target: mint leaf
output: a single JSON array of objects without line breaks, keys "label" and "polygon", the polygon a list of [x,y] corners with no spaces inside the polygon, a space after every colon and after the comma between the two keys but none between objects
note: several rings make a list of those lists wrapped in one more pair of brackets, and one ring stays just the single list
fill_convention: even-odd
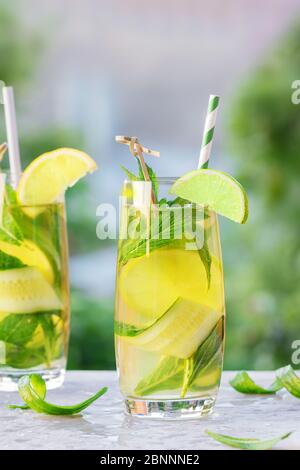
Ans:
[{"label": "mint leaf", "polygon": [[0,369],[2,367],[7,368],[7,366],[19,369],[28,369],[45,363],[45,352],[44,347],[31,347],[5,342],[5,363],[0,364]]},{"label": "mint leaf", "polygon": [[32,375],[22,376],[18,383],[19,394],[28,407],[37,412],[53,415],[71,415],[79,413],[89,406],[107,391],[107,387],[104,387],[88,399],[78,404],[71,406],[63,406],[51,404],[45,400],[45,382],[41,376],[33,373]]},{"label": "mint leaf", "polygon": [[15,190],[9,185],[5,185],[5,194],[3,206],[2,216],[2,220],[0,220],[0,240],[19,245],[24,239],[23,233],[15,219],[12,213],[12,208],[17,205],[17,198]]},{"label": "mint leaf", "polygon": [[138,177],[127,169],[127,168],[121,165],[121,169],[125,172],[127,176],[130,181],[137,181],[141,179]]},{"label": "mint leaf", "polygon": [[180,387],[182,383],[183,377],[183,366],[184,360],[178,358],[172,357],[167,357],[161,359],[158,365],[155,370],[139,382],[134,391],[137,396],[143,396],[151,394],[159,391],[176,389]]},{"label": "mint leaf", "polygon": [[27,343],[32,337],[39,323],[38,318],[36,314],[8,314],[0,323],[0,340],[18,345],[23,345]]},{"label": "mint leaf", "polygon": [[262,387],[256,384],[250,377],[246,371],[239,371],[236,375],[229,383],[234,389],[241,393],[250,394],[273,394],[280,390],[282,387],[276,379],[271,386],[267,388]]},{"label": "mint leaf", "polygon": [[6,270],[10,269],[21,268],[26,266],[22,261],[15,257],[9,255],[2,251],[0,251],[0,270]]},{"label": "mint leaf", "polygon": [[114,326],[115,334],[122,336],[133,337],[137,336],[153,327],[159,322],[163,319],[164,316],[168,315],[170,311],[180,299],[179,296],[170,306],[164,313],[157,318],[150,324],[142,328],[138,328],[133,325],[122,322],[115,321]]},{"label": "mint leaf", "polygon": [[288,392],[297,398],[300,398],[300,380],[293,369],[290,365],[284,367],[277,370],[276,373],[276,381],[278,381],[281,386],[285,388]]},{"label": "mint leaf", "polygon": [[199,373],[205,371],[214,362],[216,355],[220,355],[221,351],[224,333],[224,316],[218,322],[210,334],[205,340],[199,347],[193,356],[193,368],[188,385],[190,386],[198,376]]},{"label": "mint leaf", "polygon": [[291,366],[290,364],[275,371],[276,378],[269,388],[264,388],[256,384],[250,377],[247,372],[243,371],[239,372],[229,383],[234,389],[242,393],[249,394],[270,394],[275,393],[283,388],[284,388],[291,394],[297,398],[300,398],[300,380]]},{"label": "mint leaf", "polygon": [[208,286],[208,290],[210,288],[211,280],[211,266],[212,260],[209,249],[208,243],[207,243],[205,231],[204,232],[204,243],[202,248],[198,250],[199,255],[202,262],[204,266],[206,274]]},{"label": "mint leaf", "polygon": [[[163,225],[161,218],[161,214],[158,213],[158,215],[153,213],[152,217],[160,217],[157,230],[151,234],[151,238],[147,240],[146,234],[141,234],[141,237],[135,240],[129,238],[121,242],[119,253],[119,260],[122,264],[126,264],[130,259],[146,255],[147,250],[151,252],[157,249],[171,244],[179,240],[175,239],[175,237],[178,232],[183,234],[182,227],[183,221],[179,218],[172,217],[168,225]],[[190,219],[194,215],[189,214]]]},{"label": "mint leaf", "polygon": [[17,194],[13,187],[11,185],[7,184],[5,186],[5,202],[8,204],[13,205],[17,205],[18,203],[17,198]]},{"label": "mint leaf", "polygon": [[222,344],[222,334],[219,333],[221,328],[223,332],[223,318],[220,319],[215,327],[209,335],[190,358],[186,359],[181,359],[170,356],[162,358],[156,368],[147,376],[138,383],[135,389],[135,393],[140,396],[146,395],[164,390],[172,390],[181,388],[181,397],[184,397],[187,391],[194,383],[200,374],[204,374],[214,363],[215,359],[220,356]]},{"label": "mint leaf", "polygon": [[217,433],[207,430],[206,431],[207,434],[217,441],[223,444],[233,447],[246,450],[266,450],[270,449],[279,442],[289,437],[293,432],[289,432],[275,438],[264,440],[259,439],[255,438],[239,438]]},{"label": "mint leaf", "polygon": [[124,323],[122,322],[115,321],[114,324],[114,330],[116,335],[120,336],[124,336],[133,337],[138,335],[147,329],[148,328],[138,328],[133,325]]},{"label": "mint leaf", "polygon": [[[154,171],[149,165],[145,164],[148,171],[149,177],[151,181],[154,194],[156,202],[158,199],[158,183],[156,175]],[[138,161],[139,171],[139,178],[140,180],[144,180],[144,176],[141,165],[140,160],[136,160]]]}]

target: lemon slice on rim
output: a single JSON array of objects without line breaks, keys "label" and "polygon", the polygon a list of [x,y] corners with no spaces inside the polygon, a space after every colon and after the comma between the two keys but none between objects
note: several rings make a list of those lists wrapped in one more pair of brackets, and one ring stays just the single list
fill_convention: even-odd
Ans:
[{"label": "lemon slice on rim", "polygon": [[17,197],[20,204],[29,206],[38,205],[46,205],[55,202],[64,193],[67,188],[72,186],[80,179],[88,173],[91,173],[96,170],[97,166],[94,160],[87,154],[81,151],[70,148],[60,148],[53,151],[45,153],[33,160],[25,170],[20,180],[17,190]]}]

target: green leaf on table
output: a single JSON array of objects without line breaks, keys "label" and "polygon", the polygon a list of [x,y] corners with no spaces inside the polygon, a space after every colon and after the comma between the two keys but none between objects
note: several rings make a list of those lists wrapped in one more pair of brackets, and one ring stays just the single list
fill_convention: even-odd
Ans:
[{"label": "green leaf on table", "polygon": [[[88,399],[78,404],[70,406],[62,406],[49,403],[45,399],[45,382],[41,376],[37,374],[32,374],[30,375],[22,376],[18,383],[19,394],[27,406],[38,413],[43,413],[53,415],[73,415],[79,413],[85,409],[99,398],[106,393],[108,387],[104,387]],[[14,407],[17,405],[11,405]]]},{"label": "green leaf on table", "polygon": [[[47,389],[46,388],[46,384],[44,380],[43,379],[41,380],[33,379],[34,385],[35,383],[35,388],[36,392],[41,399],[44,399],[46,396]],[[26,404],[27,405],[8,405],[8,408],[12,409],[16,409],[27,410],[31,408]]]},{"label": "green leaf on table", "polygon": [[206,433],[211,437],[217,441],[223,444],[233,447],[245,450],[266,450],[270,449],[279,442],[289,437],[293,433],[289,432],[275,438],[264,440],[265,439],[249,438],[239,438],[217,433],[207,430],[206,429]]},{"label": "green leaf on table", "polygon": [[278,380],[276,379],[268,388],[262,387],[254,382],[246,371],[239,371],[232,380],[229,381],[230,385],[236,390],[241,393],[250,394],[273,394],[280,390],[282,386]]},{"label": "green leaf on table", "polygon": [[283,387],[291,394],[297,398],[300,398],[300,380],[293,369],[290,365],[281,368],[276,371],[276,379],[282,387]]},{"label": "green leaf on table", "polygon": [[297,398],[300,398],[300,380],[291,366],[290,364],[275,371],[276,378],[274,382],[267,388],[262,387],[258,385],[250,378],[249,374],[245,371],[238,372],[234,378],[229,382],[232,387],[238,391],[242,393],[249,394],[273,394],[280,390],[284,388],[291,394]]}]

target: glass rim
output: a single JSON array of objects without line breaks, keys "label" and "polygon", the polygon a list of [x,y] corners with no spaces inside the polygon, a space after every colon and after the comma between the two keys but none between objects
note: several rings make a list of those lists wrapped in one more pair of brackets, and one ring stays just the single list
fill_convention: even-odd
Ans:
[{"label": "glass rim", "polygon": [[[171,183],[169,184],[171,184],[175,182],[180,177],[171,177],[165,176],[167,177],[157,177],[157,178],[158,183],[165,184]],[[151,181],[138,180],[136,181],[130,180],[126,178],[125,178],[123,182],[124,184],[141,183],[151,183]]]}]

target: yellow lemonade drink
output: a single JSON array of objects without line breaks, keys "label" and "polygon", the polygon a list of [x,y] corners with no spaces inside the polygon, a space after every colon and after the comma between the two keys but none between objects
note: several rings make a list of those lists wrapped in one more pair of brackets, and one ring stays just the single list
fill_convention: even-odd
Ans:
[{"label": "yellow lemonade drink", "polygon": [[[204,415],[210,412],[214,404],[220,381],[223,360],[224,320],[225,313],[222,263],[217,216],[214,212],[194,205],[188,214],[188,219],[194,223],[198,233],[198,239],[185,229],[184,201],[171,201],[157,208],[142,207],[144,200],[134,193],[145,192],[140,186],[147,183],[140,183],[126,184],[127,201],[122,207],[121,222],[138,225],[137,220],[147,219],[145,225],[148,236],[144,238],[146,230],[140,230],[135,239],[120,238],[117,275],[115,336],[117,359],[121,390],[126,399],[127,411],[132,414],[152,416],[163,414],[173,416],[179,413],[183,417],[192,414]],[[167,223],[163,227],[162,214],[168,213]],[[156,230],[151,230],[153,219],[157,219]],[[135,217],[130,209],[138,204]],[[196,220],[197,209],[202,213],[200,220]],[[167,186],[171,184],[171,180],[160,184]],[[182,229],[181,238],[179,232],[176,227]],[[181,217],[176,219],[180,211]]]},{"label": "yellow lemonade drink", "polygon": [[4,204],[3,228],[0,232],[0,383],[6,388],[11,379],[11,388],[14,388],[14,381],[22,375],[33,371],[42,373],[46,378],[52,380],[52,385],[57,384],[61,381],[66,362],[69,332],[69,294],[67,260],[68,256],[65,214],[64,203],[55,203],[47,205],[23,206],[14,201],[10,201]]}]

